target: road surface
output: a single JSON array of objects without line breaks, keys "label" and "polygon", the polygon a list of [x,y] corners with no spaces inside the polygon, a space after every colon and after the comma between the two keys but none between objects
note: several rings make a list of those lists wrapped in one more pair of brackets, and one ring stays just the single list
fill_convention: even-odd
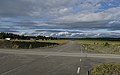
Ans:
[{"label": "road surface", "polygon": [[59,46],[54,48],[50,48],[36,49],[26,50],[28,49],[18,50],[8,50],[0,49],[0,75],[87,75],[88,71],[93,67],[104,63],[120,63],[120,55],[106,54],[96,54],[86,53],[84,52],[84,48],[76,43],[77,42],[71,41],[70,42],[64,45]]}]

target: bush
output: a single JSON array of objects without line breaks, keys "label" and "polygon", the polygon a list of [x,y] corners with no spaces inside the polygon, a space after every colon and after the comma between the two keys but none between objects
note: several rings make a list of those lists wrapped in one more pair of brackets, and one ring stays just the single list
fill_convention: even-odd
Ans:
[{"label": "bush", "polygon": [[90,75],[119,75],[120,73],[120,64],[102,64],[104,65],[100,65],[96,67],[91,70]]},{"label": "bush", "polygon": [[15,45],[12,46],[12,48],[14,48],[18,49],[19,47],[19,46],[15,44]]},{"label": "bush", "polygon": [[107,42],[103,45],[105,46],[109,46],[109,43]]},{"label": "bush", "polygon": [[29,49],[33,48],[32,47],[31,43],[29,46]]}]

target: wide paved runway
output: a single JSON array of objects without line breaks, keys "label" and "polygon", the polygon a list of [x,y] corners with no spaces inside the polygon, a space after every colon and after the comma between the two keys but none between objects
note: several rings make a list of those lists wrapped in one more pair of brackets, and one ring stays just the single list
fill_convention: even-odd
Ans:
[{"label": "wide paved runway", "polygon": [[69,43],[64,45],[53,48],[36,49],[26,50],[8,50],[0,49],[0,75],[87,75],[88,71],[89,70],[93,67],[99,65],[99,64],[108,63],[120,63],[120,57],[119,55],[115,55],[109,54],[108,55],[102,54],[95,54],[85,53],[83,47],[79,45],[74,42],[75,41],[70,41]]}]

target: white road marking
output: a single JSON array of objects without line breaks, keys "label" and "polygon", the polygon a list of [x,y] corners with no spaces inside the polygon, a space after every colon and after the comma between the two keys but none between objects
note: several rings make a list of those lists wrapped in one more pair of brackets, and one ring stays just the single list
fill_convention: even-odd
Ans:
[{"label": "white road marking", "polygon": [[83,59],[80,59],[80,63],[82,60]]},{"label": "white road marking", "polygon": [[13,54],[26,55],[41,55],[54,56],[65,56],[69,57],[67,56],[72,57],[85,57],[86,54],[87,57],[94,58],[113,58],[120,59],[120,55],[110,54],[96,54],[86,53],[80,54],[82,53],[74,53],[60,52],[43,52],[31,51],[27,51],[13,50],[8,50],[2,49],[4,50],[0,49],[0,53],[6,53]]},{"label": "white road marking", "polygon": [[78,75],[80,73],[80,69],[82,68],[78,67],[77,72]]}]

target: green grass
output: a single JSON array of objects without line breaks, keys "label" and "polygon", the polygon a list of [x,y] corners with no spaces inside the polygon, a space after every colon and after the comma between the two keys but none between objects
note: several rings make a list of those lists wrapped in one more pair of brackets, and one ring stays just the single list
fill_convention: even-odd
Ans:
[{"label": "green grass", "polygon": [[116,42],[110,41],[104,41],[90,40],[77,40],[77,43],[81,44],[85,49],[85,51],[92,53],[99,53],[112,54],[120,54],[120,42],[114,41]]},{"label": "green grass", "polygon": [[64,44],[68,42],[68,40],[12,40],[10,41],[15,41],[28,42],[48,42],[53,43]]},{"label": "green grass", "polygon": [[11,41],[4,40],[0,40],[0,48],[6,48],[19,49],[30,49],[34,48],[47,47],[54,47],[55,46],[64,44],[68,42],[67,40],[9,40]]},{"label": "green grass", "polygon": [[85,43],[90,44],[95,44],[93,43],[98,44],[96,43],[101,44],[102,44],[106,42],[110,42],[108,43],[114,45],[115,44],[116,45],[120,45],[120,41],[103,41],[91,40],[77,40],[77,42],[81,44],[82,43],[83,44],[87,44]]},{"label": "green grass", "polygon": [[94,68],[90,71],[90,75],[120,75],[120,64],[103,64],[101,65],[100,65]]}]

